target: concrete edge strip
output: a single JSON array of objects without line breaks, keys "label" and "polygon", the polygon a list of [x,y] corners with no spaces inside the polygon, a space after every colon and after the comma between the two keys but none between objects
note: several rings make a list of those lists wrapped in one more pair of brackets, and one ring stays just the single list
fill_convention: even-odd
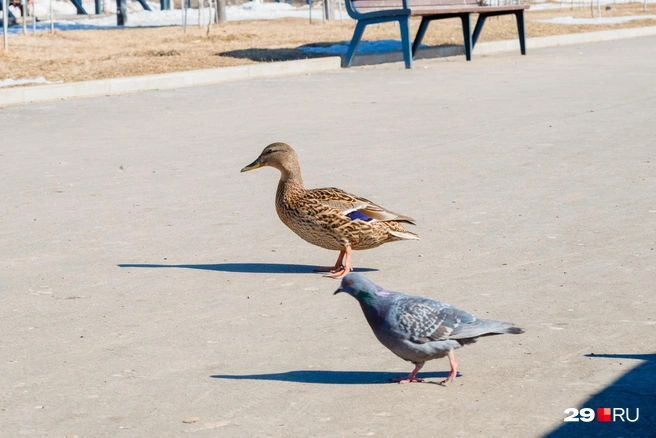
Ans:
[{"label": "concrete edge strip", "polygon": [[[5,105],[73,98],[101,96],[160,89],[169,89],[210,84],[247,79],[299,74],[339,69],[341,65],[341,57],[324,57],[311,59],[266,63],[134,77],[117,78],[60,84],[12,88],[0,91],[0,105]],[[614,40],[656,35],[656,26],[612,30],[531,38],[527,39],[527,50],[547,47]],[[506,40],[480,43],[475,46],[474,55],[488,54],[508,51],[519,50],[519,40]],[[379,54],[359,55],[354,58],[353,66],[369,65],[403,61],[402,52],[388,52]],[[450,45],[423,49],[418,52],[417,59],[425,59],[460,55],[464,54],[463,47]]]},{"label": "concrete edge strip", "polygon": [[[404,61],[402,51],[393,51],[395,52],[376,53],[372,54],[356,55],[352,62],[352,66],[362,66]],[[430,47],[419,50],[416,55],[415,59],[430,59],[453,56],[464,55],[464,47],[461,45],[446,45],[444,46]]]},{"label": "concrete edge strip", "polygon": [[5,105],[63,99],[100,96],[161,89],[171,89],[192,86],[205,85],[231,81],[287,75],[292,75],[339,69],[341,64],[341,57],[324,57],[311,59],[265,63],[210,69],[131,77],[117,78],[58,84],[11,88],[4,90],[0,90],[0,105]]},{"label": "concrete edge strip", "polygon": [[[543,48],[548,47],[614,40],[656,35],[656,26],[652,26],[582,33],[557,35],[544,37],[527,38],[527,53],[531,49]],[[501,41],[483,42],[476,44],[473,54],[473,62],[476,56],[509,51],[519,51],[519,39]],[[403,61],[403,56],[401,51],[373,54],[357,55],[352,62],[352,66],[361,66]],[[450,46],[429,47],[418,51],[416,59],[426,59],[460,55],[464,55],[464,49],[462,45]]]},{"label": "concrete edge strip", "polygon": [[[563,45],[569,45],[594,42],[599,42],[656,35],[656,26],[649,27],[640,27],[612,30],[581,33],[558,35],[530,38],[526,40],[527,50],[533,49]],[[496,41],[476,44],[473,55],[519,50],[520,46],[518,40],[508,40],[504,41]]]}]

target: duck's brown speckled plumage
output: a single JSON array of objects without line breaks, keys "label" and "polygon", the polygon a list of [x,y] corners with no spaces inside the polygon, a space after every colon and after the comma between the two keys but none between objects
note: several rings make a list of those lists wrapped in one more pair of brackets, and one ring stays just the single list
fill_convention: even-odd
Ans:
[{"label": "duck's brown speckled plumage", "polygon": [[405,230],[401,224],[396,221],[375,221],[353,220],[341,212],[360,204],[379,207],[366,199],[356,197],[336,188],[325,188],[306,190],[299,182],[279,181],[276,197],[276,210],[281,221],[300,237],[310,243],[331,250],[341,250],[349,246],[355,250],[361,250],[374,248],[386,243],[404,239],[397,234],[393,234],[389,231],[409,234],[408,239],[412,239],[414,235]]},{"label": "duck's brown speckled plumage", "polygon": [[[323,188],[306,190],[303,185],[300,168],[296,154],[291,147],[283,143],[273,143],[265,148],[257,160],[241,171],[249,170],[264,166],[271,166],[280,170],[281,175],[276,194],[276,209],[279,219],[300,237],[310,243],[326,249],[342,251],[348,248],[359,250],[375,248],[385,243],[400,240],[416,240],[419,236],[406,230],[399,222],[414,223],[412,218],[394,213],[381,207],[366,199],[355,196],[337,188]],[[346,214],[356,211],[372,220],[353,219]]]}]

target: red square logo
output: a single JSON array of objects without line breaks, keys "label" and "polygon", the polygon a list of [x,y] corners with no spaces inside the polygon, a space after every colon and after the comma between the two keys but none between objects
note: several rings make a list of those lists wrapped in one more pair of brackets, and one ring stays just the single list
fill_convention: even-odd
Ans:
[{"label": "red square logo", "polygon": [[600,422],[610,422],[611,420],[611,408],[597,408],[597,421]]}]

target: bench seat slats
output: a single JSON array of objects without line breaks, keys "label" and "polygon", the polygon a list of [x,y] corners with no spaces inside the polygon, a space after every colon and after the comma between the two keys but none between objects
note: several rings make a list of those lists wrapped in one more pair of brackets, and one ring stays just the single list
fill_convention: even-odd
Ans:
[{"label": "bench seat slats", "polygon": [[[411,6],[410,11],[410,15],[415,16],[429,15],[433,13],[437,14],[444,13],[470,12],[470,13],[518,10],[528,9],[530,5],[524,4],[501,6],[484,6],[484,7],[465,5],[460,6],[446,5],[445,6],[430,4],[420,5]],[[371,5],[364,6],[358,5],[358,12],[365,13],[378,11],[393,10],[397,9],[402,11],[402,7],[388,8],[375,5]]]},{"label": "bench seat slats", "polygon": [[[477,5],[477,0],[408,0],[408,7],[425,6],[454,6]],[[403,9],[403,4],[401,0],[355,0],[352,2],[356,9],[358,9],[365,7],[378,7],[388,9]]]},{"label": "bench seat slats", "polygon": [[446,14],[470,12],[468,13],[479,13],[483,12],[485,13],[501,11],[518,10],[528,9],[528,5],[515,5],[511,6],[507,6],[499,7],[493,6],[481,8],[482,7],[466,7],[462,8],[450,7],[441,7],[439,8],[433,7],[415,8],[411,9],[410,16],[424,16]]}]

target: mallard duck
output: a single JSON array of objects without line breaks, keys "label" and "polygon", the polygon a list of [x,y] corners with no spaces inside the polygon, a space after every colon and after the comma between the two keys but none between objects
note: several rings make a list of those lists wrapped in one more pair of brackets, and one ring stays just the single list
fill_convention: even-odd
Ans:
[{"label": "mallard duck", "polygon": [[414,219],[385,209],[368,200],[351,194],[337,188],[320,188],[308,190],[304,188],[300,167],[296,153],[290,146],[284,143],[274,143],[267,146],[255,161],[240,170],[244,172],[267,166],[277,168],[281,173],[276,195],[276,211],[282,222],[305,241],[323,248],[340,252],[335,265],[331,267],[318,267],[315,271],[330,271],[326,276],[333,278],[341,278],[352,270],[351,251],[375,248],[385,243],[400,240],[418,240],[419,236],[404,229],[400,222],[414,224]]}]

